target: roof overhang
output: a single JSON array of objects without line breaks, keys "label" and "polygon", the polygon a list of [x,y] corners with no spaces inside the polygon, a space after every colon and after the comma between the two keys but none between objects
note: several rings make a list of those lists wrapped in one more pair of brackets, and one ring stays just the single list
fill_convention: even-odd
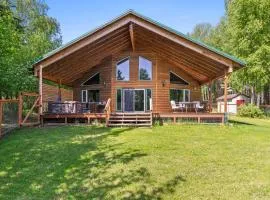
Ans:
[{"label": "roof overhang", "polygon": [[244,62],[232,56],[204,44],[170,28],[137,13],[133,11],[130,11],[110,22],[70,42],[47,54],[34,65],[35,70],[35,74],[41,66],[43,69],[43,74],[44,78],[54,81],[61,79],[63,84],[70,85],[90,68],[99,64],[102,60],[111,55],[128,49],[133,50],[146,50],[154,52],[170,62],[181,68],[192,76],[202,84],[222,76],[227,72],[238,69],[244,66]]}]

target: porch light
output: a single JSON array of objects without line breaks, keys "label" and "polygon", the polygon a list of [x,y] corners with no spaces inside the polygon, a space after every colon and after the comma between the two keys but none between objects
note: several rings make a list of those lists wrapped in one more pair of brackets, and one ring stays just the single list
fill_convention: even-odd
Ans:
[{"label": "porch light", "polygon": [[106,82],[104,80],[103,84],[105,88],[106,86]]},{"label": "porch light", "polygon": [[162,86],[165,87],[167,81],[166,80],[162,80]]}]

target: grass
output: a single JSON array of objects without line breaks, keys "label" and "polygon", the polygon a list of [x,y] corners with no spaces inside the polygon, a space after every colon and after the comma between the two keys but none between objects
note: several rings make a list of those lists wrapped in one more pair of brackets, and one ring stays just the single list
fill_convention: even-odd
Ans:
[{"label": "grass", "polygon": [[112,129],[101,127],[78,126],[23,129],[16,131],[0,141],[0,199],[270,199],[270,120],[248,119],[233,117],[230,125],[226,126],[212,125],[185,125],[156,127],[152,129],[145,128],[133,129],[116,128]]}]

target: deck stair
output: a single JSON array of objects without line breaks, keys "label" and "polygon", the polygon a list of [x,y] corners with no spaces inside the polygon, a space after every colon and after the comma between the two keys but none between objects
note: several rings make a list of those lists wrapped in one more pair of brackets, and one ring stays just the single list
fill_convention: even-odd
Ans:
[{"label": "deck stair", "polygon": [[110,115],[109,122],[108,126],[113,127],[124,127],[124,126],[148,127],[152,126],[152,113],[111,113]]}]

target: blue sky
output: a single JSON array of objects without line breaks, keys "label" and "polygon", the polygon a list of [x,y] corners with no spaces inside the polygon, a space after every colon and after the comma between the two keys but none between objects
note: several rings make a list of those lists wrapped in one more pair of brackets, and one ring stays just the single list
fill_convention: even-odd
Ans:
[{"label": "blue sky", "polygon": [[143,0],[111,0],[113,1],[105,0],[46,0],[47,4],[49,5],[50,9],[48,14],[56,18],[60,24],[63,37],[63,44],[109,21],[130,9],[132,9],[144,15],[162,23],[183,33],[190,32],[197,23],[208,22],[214,25],[217,24],[224,13],[224,0]]}]

